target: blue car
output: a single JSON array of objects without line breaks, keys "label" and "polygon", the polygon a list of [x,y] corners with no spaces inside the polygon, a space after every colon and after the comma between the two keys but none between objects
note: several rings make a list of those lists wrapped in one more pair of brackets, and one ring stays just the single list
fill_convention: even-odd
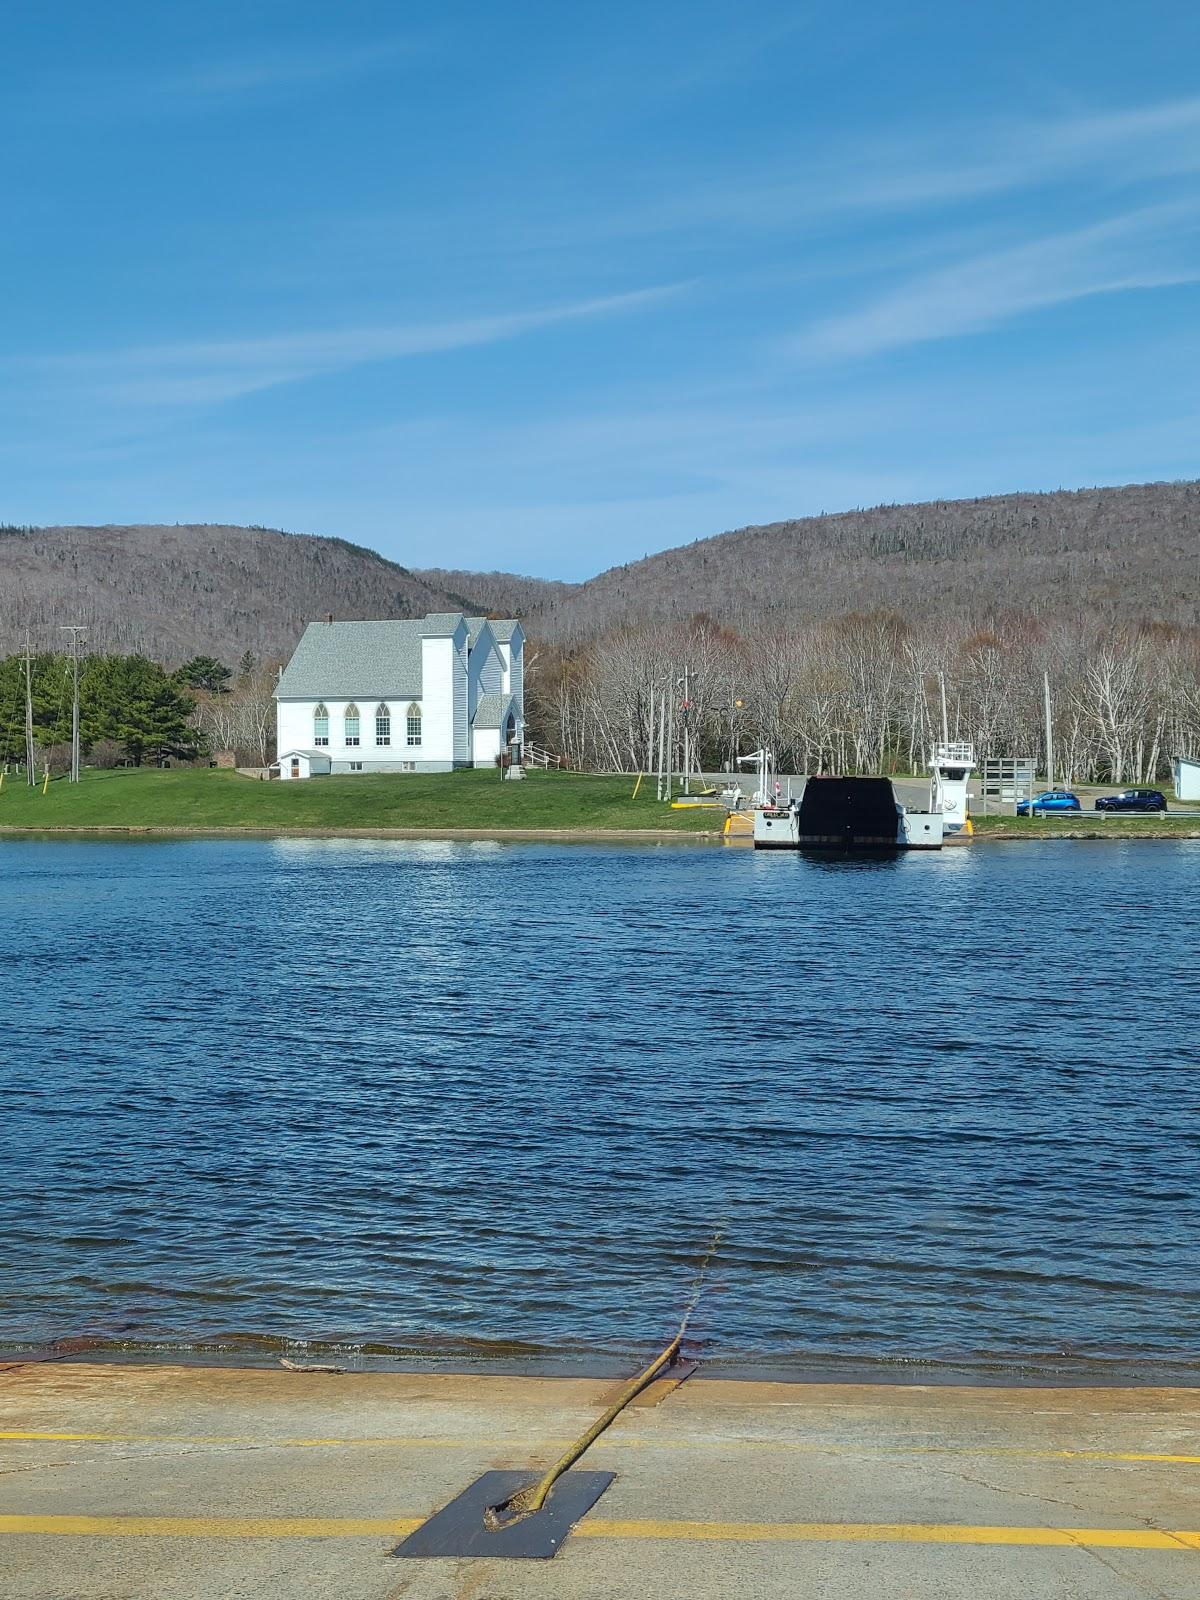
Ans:
[{"label": "blue car", "polygon": [[1016,813],[1019,816],[1037,815],[1056,812],[1078,812],[1082,809],[1079,799],[1071,792],[1059,790],[1049,790],[1017,804]]}]

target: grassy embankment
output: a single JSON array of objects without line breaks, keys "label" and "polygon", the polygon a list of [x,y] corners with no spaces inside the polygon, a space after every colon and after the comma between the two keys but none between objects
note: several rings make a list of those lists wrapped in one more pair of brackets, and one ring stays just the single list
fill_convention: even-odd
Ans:
[{"label": "grassy embankment", "polygon": [[[676,834],[719,833],[725,818],[720,810],[677,811],[654,800],[653,783],[644,781],[635,802],[632,778],[534,771],[521,783],[501,783],[494,770],[424,775],[360,775],[270,784],[211,769],[86,771],[79,786],[56,778],[45,795],[9,774],[0,790],[0,831],[95,829],[164,830],[255,829],[273,832],[434,831],[624,832],[659,831]],[[1057,838],[1200,838],[1200,818],[1120,815],[1105,819],[1088,812],[1049,818],[974,817],[978,840]]]},{"label": "grassy embankment", "polygon": [[1161,838],[1174,839],[1200,838],[1200,817],[1174,817],[1169,814],[1107,814],[1082,811],[1050,817],[971,816],[976,836],[982,840]]},{"label": "grassy embankment", "polygon": [[467,770],[451,774],[361,775],[270,783],[212,769],[126,770],[85,772],[78,786],[56,778],[45,795],[8,774],[0,791],[0,829],[135,829],[139,830],[258,829],[273,831],[500,830],[620,832],[658,830],[684,834],[721,830],[725,813],[713,810],[677,811],[655,800],[653,781],[643,783],[636,801],[632,799],[633,779],[555,772],[531,772],[523,783],[501,782],[495,770]]}]

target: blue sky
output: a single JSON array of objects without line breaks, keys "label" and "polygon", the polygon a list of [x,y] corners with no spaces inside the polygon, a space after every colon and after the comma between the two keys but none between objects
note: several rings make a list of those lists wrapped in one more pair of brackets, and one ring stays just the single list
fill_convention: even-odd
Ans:
[{"label": "blue sky", "polygon": [[12,7],[6,18],[0,165],[5,225],[0,323],[0,519],[16,522],[250,521],[355,539],[408,564],[495,567],[569,578],[744,523],[889,501],[1197,475],[1200,231],[1200,7],[1177,3],[947,4],[578,4],[154,3]]}]

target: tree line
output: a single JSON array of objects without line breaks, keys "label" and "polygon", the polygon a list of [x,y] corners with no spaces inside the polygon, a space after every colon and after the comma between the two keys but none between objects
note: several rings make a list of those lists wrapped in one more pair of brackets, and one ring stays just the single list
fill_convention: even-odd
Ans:
[{"label": "tree line", "polygon": [[1156,625],[1123,628],[1018,618],[985,629],[934,623],[914,625],[886,611],[825,621],[759,628],[748,638],[703,615],[683,624],[628,628],[575,651],[543,647],[530,653],[526,689],[529,736],[564,755],[573,766],[596,770],[643,770],[651,763],[651,711],[668,697],[682,750],[684,667],[688,684],[686,718],[697,770],[727,770],[739,756],[766,744],[782,771],[857,773],[920,771],[942,730],[942,683],[950,738],[972,740],[980,757],[1045,758],[1043,675],[1049,676],[1055,781],[1149,783],[1168,774],[1172,756],[1200,750],[1200,630]]},{"label": "tree line", "polygon": [[[685,719],[696,770],[729,770],[739,756],[766,744],[781,771],[855,773],[921,771],[942,727],[942,685],[949,735],[974,742],[979,757],[1044,758],[1043,677],[1050,680],[1056,781],[1150,783],[1168,775],[1172,756],[1200,751],[1200,630],[1156,624],[1116,629],[1076,622],[1014,618],[987,628],[907,621],[892,613],[876,612],[811,623],[781,623],[742,634],[704,615],[676,624],[647,624],[618,631],[578,648],[533,643],[526,655],[526,735],[584,770],[635,771],[649,768],[657,708],[671,704],[680,758]],[[210,656],[198,656],[172,672],[142,655],[90,654],[80,661],[80,731],[84,756],[92,765],[203,758],[214,751],[232,751],[239,765],[264,766],[274,757],[276,665],[246,651],[235,669]],[[67,764],[71,725],[72,661],[66,654],[42,652],[31,657],[36,762],[61,771]],[[21,762],[25,752],[25,669],[22,655],[0,658],[0,762]]]},{"label": "tree line", "polygon": [[[84,758],[93,765],[140,764],[168,759],[194,760],[219,750],[231,750],[247,764],[265,765],[273,754],[275,669],[245,652],[236,671],[209,656],[198,656],[173,671],[142,655],[90,653],[79,661],[80,740]],[[73,663],[69,654],[39,651],[29,658],[36,766],[62,771],[68,764],[72,721]],[[0,762],[23,763],[26,752],[26,668],[23,653],[0,658]]]}]

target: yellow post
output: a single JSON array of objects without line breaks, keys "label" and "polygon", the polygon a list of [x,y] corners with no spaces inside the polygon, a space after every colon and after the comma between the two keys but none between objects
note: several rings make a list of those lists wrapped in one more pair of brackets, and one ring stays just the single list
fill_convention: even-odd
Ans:
[{"label": "yellow post", "polygon": [[0,793],[2,793],[3,787],[3,783],[6,769],[0,767]]},{"label": "yellow post", "polygon": [[44,771],[44,777],[42,789],[43,796],[47,793],[50,776],[49,766],[47,762]]},{"label": "yellow post", "polygon": [[631,798],[632,799],[636,799],[644,774],[639,772]]}]

